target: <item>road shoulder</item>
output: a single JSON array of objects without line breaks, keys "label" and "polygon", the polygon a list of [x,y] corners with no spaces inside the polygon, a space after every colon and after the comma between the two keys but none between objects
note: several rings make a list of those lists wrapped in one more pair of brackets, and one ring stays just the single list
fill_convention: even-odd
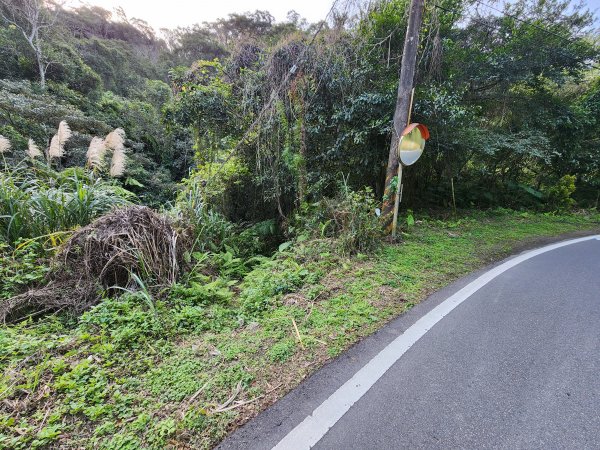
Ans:
[{"label": "road shoulder", "polygon": [[514,250],[510,256],[490,264],[462,278],[435,292],[409,310],[389,322],[377,331],[361,340],[339,356],[327,363],[270,407],[226,438],[217,448],[224,449],[250,448],[261,449],[268,449],[274,446],[316,408],[376,355],[416,322],[445,300],[483,274],[529,250],[564,241],[599,234],[600,228],[589,230],[583,230],[561,234],[556,236],[533,237],[520,241],[513,246]]}]

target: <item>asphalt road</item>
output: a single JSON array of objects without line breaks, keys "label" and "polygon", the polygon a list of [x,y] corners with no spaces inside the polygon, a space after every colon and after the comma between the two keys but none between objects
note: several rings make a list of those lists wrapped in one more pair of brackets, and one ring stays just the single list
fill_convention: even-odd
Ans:
[{"label": "asphalt road", "polygon": [[[513,449],[600,448],[600,240],[592,239],[549,250],[516,262],[490,280],[485,278],[489,272],[479,272],[438,293],[321,370],[275,405],[222,443],[221,449],[277,448],[358,449],[420,448],[508,448]],[[478,281],[480,285],[435,322],[426,320]],[[413,343],[393,357],[393,347],[422,324],[424,328]],[[376,362],[396,358],[377,375]]]}]

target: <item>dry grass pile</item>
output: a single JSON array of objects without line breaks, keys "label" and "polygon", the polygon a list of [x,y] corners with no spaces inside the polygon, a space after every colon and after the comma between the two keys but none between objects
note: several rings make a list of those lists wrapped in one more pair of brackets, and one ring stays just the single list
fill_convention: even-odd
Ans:
[{"label": "dry grass pile", "polygon": [[183,259],[184,246],[169,220],[146,206],[131,206],[105,215],[74,233],[58,254],[47,286],[29,291],[7,300],[0,305],[0,321],[20,319],[24,315],[39,314],[49,311],[66,310],[78,314],[89,308],[99,301],[101,292],[115,288],[138,289],[136,278],[143,280],[144,288],[154,292],[176,281]]}]

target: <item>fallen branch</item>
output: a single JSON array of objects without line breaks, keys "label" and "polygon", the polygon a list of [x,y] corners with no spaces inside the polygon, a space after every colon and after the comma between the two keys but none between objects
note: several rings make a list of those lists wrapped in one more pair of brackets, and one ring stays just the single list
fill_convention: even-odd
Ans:
[{"label": "fallen branch", "polygon": [[225,408],[219,408],[213,411],[213,413],[229,411],[254,402],[259,399],[263,397],[277,389],[283,385],[283,383],[279,383],[278,385],[263,394],[260,395],[250,400],[238,402],[237,401],[235,405],[229,406]]},{"label": "fallen branch", "polygon": [[240,381],[237,386],[232,396],[224,403],[220,405],[214,410],[211,412],[215,413],[224,411],[226,407],[230,405],[240,393],[242,389],[242,382]]},{"label": "fallen branch", "polygon": [[253,402],[265,396],[264,395],[264,394],[247,401],[239,402],[234,405],[224,408],[217,409],[212,412],[214,413],[218,413],[227,411],[232,410],[245,405]]},{"label": "fallen branch", "polygon": [[207,381],[203,386],[192,395],[188,400],[182,401],[180,414],[182,419],[184,418],[188,408],[196,399],[208,385]]},{"label": "fallen branch", "polygon": [[192,395],[192,397],[185,403],[192,403],[206,387],[208,384],[208,382],[206,382],[197,392]]},{"label": "fallen branch", "polygon": [[300,335],[299,330],[295,321],[293,317],[292,320],[292,321],[296,336],[302,348],[304,349],[304,345],[302,339]]}]

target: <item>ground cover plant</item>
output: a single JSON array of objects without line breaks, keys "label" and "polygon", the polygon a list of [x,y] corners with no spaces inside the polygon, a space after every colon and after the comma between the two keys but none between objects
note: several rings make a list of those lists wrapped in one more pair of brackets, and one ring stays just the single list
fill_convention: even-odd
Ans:
[{"label": "ground cover plant", "polygon": [[382,245],[373,253],[344,256],[337,251],[335,238],[296,238],[273,255],[239,268],[243,261],[197,252],[193,257],[196,267],[182,280],[155,298],[142,289],[108,297],[79,317],[57,314],[0,328],[0,445],[10,448],[39,448],[57,446],[107,448],[154,448],[177,447],[210,448],[233,429],[281,396],[322,364],[450,281],[508,252],[526,239],[600,227],[598,214],[548,214],[495,210],[464,215],[444,220],[414,214],[404,227],[403,243]]}]

